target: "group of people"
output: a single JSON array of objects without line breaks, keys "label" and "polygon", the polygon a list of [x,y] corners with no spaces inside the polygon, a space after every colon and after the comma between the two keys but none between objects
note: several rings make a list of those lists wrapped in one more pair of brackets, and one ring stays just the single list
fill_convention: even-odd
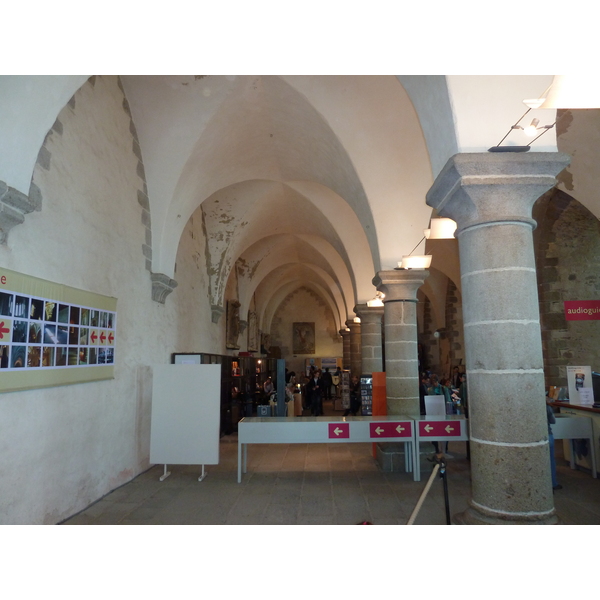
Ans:
[{"label": "group of people", "polygon": [[311,415],[316,416],[320,416],[324,414],[323,409],[323,401],[337,397],[339,384],[341,380],[341,371],[338,367],[335,372],[331,373],[329,368],[321,369],[314,366],[310,366],[308,373],[301,373],[297,381],[295,373],[286,374],[287,387],[286,391],[286,395],[291,395],[299,383],[302,388],[304,397],[304,404],[303,408],[311,411]]},{"label": "group of people", "polygon": [[[450,377],[440,379],[437,374],[426,372],[422,372],[421,377],[419,394],[420,396],[420,411],[421,415],[426,415],[426,407],[425,396],[444,396],[445,400],[446,414],[464,414],[468,419],[468,397],[466,377],[466,373],[461,373],[458,367],[454,367],[453,371]],[[434,461],[440,454],[440,448],[438,442],[432,442],[435,454],[427,460]],[[448,451],[448,442],[446,442],[444,454],[448,458],[452,458]],[[470,449],[467,441],[467,459],[470,459]]]},{"label": "group of people", "polygon": [[461,373],[458,367],[454,367],[451,377],[440,379],[437,374],[428,372],[423,372],[421,376],[419,395],[420,393],[420,412],[422,416],[426,414],[425,396],[438,395],[445,396],[446,414],[464,414],[468,419],[468,395],[466,377],[466,373]]}]

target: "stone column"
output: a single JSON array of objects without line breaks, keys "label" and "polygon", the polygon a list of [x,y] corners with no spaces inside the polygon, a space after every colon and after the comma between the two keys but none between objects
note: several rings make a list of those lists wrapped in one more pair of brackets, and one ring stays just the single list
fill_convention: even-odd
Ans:
[{"label": "stone column", "polygon": [[360,378],[362,371],[361,331],[361,323],[356,323],[352,320],[346,321],[346,326],[350,329],[350,333],[349,337],[350,341],[350,366],[351,376],[355,375]]},{"label": "stone column", "polygon": [[343,345],[343,370],[350,370],[351,361],[350,358],[350,329],[340,329],[339,332],[342,337]]},{"label": "stone column", "polygon": [[417,292],[429,274],[429,270],[419,269],[406,270],[396,269],[390,271],[381,271],[374,277],[373,282],[377,289],[385,294],[384,303],[385,359],[387,401],[387,411],[389,415],[420,416],[419,397],[419,383],[417,325]]},{"label": "stone column", "polygon": [[354,307],[354,312],[361,318],[361,341],[362,369],[364,373],[383,372],[382,353],[382,334],[381,329],[384,310],[383,306],[377,307],[370,307],[365,304],[360,304]]},{"label": "stone column", "polygon": [[466,362],[469,406],[472,495],[469,509],[455,517],[455,522],[481,524],[556,524],[551,481],[539,311],[532,231],[536,223],[531,219],[532,207],[536,200],[556,183],[555,176],[568,165],[569,157],[558,153],[486,153],[456,155],[449,160],[427,195],[427,204],[437,209],[439,215],[457,220],[462,288]]}]

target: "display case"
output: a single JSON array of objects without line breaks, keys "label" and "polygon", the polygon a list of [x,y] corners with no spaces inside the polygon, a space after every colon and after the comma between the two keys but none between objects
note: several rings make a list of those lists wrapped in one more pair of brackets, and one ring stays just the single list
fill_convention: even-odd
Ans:
[{"label": "display case", "polygon": [[341,373],[339,388],[339,401],[336,397],[335,406],[335,410],[346,410],[350,409],[350,370],[343,370]]},{"label": "display case", "polygon": [[272,378],[274,385],[277,386],[277,359],[256,358],[251,356],[237,356],[221,355],[210,353],[173,353],[170,360],[174,364],[221,364],[221,436],[228,435],[237,431],[237,425],[240,419],[246,416],[250,417],[257,414],[257,407],[270,404],[264,392],[264,384],[268,377]]},{"label": "display case", "polygon": [[372,377],[370,374],[362,374],[360,380],[361,408],[361,414],[364,416],[371,416],[372,414],[373,399],[372,392],[373,394]]}]

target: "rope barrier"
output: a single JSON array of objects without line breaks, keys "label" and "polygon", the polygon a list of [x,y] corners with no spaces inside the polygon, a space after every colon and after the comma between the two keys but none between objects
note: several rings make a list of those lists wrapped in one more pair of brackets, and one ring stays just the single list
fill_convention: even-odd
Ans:
[{"label": "rope barrier", "polygon": [[440,467],[440,463],[437,463],[434,468],[424,490],[423,491],[407,523],[407,525],[413,525],[416,518],[429,491],[437,473]]}]

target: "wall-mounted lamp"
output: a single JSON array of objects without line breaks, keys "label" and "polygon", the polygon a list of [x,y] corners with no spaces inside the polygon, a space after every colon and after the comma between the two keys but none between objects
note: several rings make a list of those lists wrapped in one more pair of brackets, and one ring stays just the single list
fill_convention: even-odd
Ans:
[{"label": "wall-mounted lamp", "polygon": [[361,323],[361,321],[360,317],[354,317],[353,322],[356,323]]}]

